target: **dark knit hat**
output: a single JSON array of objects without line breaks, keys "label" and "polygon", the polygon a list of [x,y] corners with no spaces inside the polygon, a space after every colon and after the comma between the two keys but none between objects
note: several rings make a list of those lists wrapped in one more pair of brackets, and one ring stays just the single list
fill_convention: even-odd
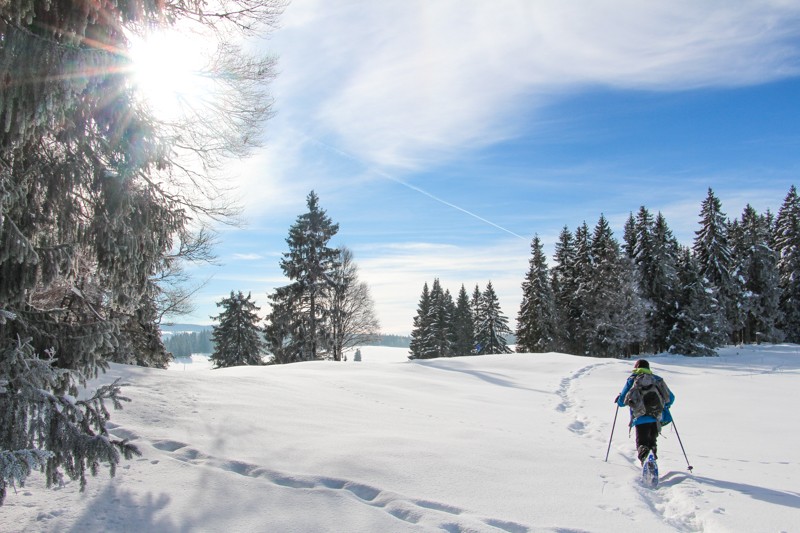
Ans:
[{"label": "dark knit hat", "polygon": [[634,368],[642,368],[649,369],[650,367],[649,363],[648,361],[644,359],[639,359],[641,360],[637,360],[634,366]]}]

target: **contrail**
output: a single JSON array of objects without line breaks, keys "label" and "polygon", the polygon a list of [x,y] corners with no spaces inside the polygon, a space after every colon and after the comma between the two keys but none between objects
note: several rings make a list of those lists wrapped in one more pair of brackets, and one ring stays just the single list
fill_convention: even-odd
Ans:
[{"label": "contrail", "polygon": [[315,143],[329,150],[355,162],[364,167],[369,171],[388,180],[392,181],[442,204],[465,214],[493,227],[527,242],[526,238],[516,233],[470,211],[443,199],[403,180],[367,164],[353,155],[303,133],[297,132],[301,135]]}]

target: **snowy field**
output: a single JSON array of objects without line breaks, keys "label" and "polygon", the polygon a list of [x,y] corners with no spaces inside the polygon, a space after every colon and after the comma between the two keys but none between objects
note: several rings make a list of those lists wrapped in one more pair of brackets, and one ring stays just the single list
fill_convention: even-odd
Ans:
[{"label": "snowy field", "polygon": [[103,471],[81,495],[74,481],[55,491],[44,490],[38,477],[9,495],[0,512],[0,531],[37,532],[399,532],[412,531],[485,532],[582,532],[673,531],[800,532],[800,455],[797,410],[800,387],[800,346],[726,348],[718,358],[651,357],[652,368],[665,378],[677,397],[673,412],[693,473],[689,472],[675,432],[667,427],[659,442],[661,485],[656,491],[639,487],[633,440],[627,432],[628,413],[620,409],[608,462],[604,460],[615,411],[614,399],[632,366],[632,361],[585,358],[558,354],[485,356],[410,362],[401,348],[362,348],[363,361],[302,363],[282,366],[210,370],[202,357],[175,363],[168,371],[116,365],[99,381],[106,382],[120,376],[131,385],[124,390],[132,402],[113,414],[114,434],[131,439],[144,455],[121,465],[113,480]]}]

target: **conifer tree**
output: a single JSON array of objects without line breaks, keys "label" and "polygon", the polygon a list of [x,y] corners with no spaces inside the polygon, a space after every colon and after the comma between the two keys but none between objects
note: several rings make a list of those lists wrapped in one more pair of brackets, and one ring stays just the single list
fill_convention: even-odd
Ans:
[{"label": "conifer tree", "polygon": [[727,335],[724,329],[725,319],[724,311],[716,298],[716,288],[709,284],[702,272],[700,264],[687,248],[681,252],[678,268],[680,287],[677,305],[678,311],[676,321],[667,338],[670,353],[692,356],[709,356],[716,355],[716,349],[726,343]]},{"label": "conifer tree", "polygon": [[501,310],[498,298],[490,280],[480,298],[480,310],[478,316],[479,325],[476,331],[477,355],[512,353],[507,344],[506,335],[513,334],[508,325],[508,320]]},{"label": "conifer tree", "polygon": [[566,225],[561,232],[555,246],[554,260],[555,264],[551,272],[551,284],[554,297],[555,319],[557,326],[555,333],[555,350],[567,353],[577,353],[573,333],[577,324],[579,313],[573,302],[577,287],[577,278],[575,274],[575,252],[573,234]]},{"label": "conifer tree", "polygon": [[300,331],[301,323],[297,318],[300,314],[300,310],[294,307],[296,301],[292,297],[292,286],[284,286],[276,289],[272,294],[268,295],[270,302],[271,310],[267,317],[267,321],[264,332],[266,343],[266,347],[272,357],[270,362],[274,364],[284,364],[303,361],[303,350],[302,335]]},{"label": "conifer tree", "polygon": [[432,303],[431,292],[426,281],[424,285],[417,309],[417,313],[413,320],[413,326],[409,348],[410,354],[408,359],[429,359],[437,356],[435,347],[433,341],[432,327],[430,321]]},{"label": "conifer tree", "polygon": [[622,254],[606,218],[602,214],[595,228],[591,241],[592,272],[587,293],[586,325],[591,327],[589,338],[590,355],[602,357],[628,355],[633,347],[645,339],[644,309],[636,288],[637,278],[630,260]]},{"label": "conifer tree", "polygon": [[339,261],[340,251],[327,245],[331,238],[337,233],[339,228],[319,205],[319,198],[312,190],[307,197],[308,211],[298,217],[295,223],[290,227],[287,242],[290,250],[283,255],[280,265],[284,273],[292,282],[285,290],[287,301],[286,309],[291,309],[293,314],[289,317],[295,324],[291,326],[293,344],[300,351],[293,357],[298,360],[313,360],[323,356],[327,348],[327,322],[330,309],[326,308],[334,285],[333,274]]},{"label": "conifer tree", "polygon": [[474,354],[475,339],[474,319],[470,303],[470,299],[464,285],[462,283],[457,299],[452,321],[453,325],[453,342],[452,351],[454,356],[462,356]]},{"label": "conifer tree", "polygon": [[780,298],[780,308],[782,315],[780,321],[780,326],[784,333],[787,341],[800,344],[800,199],[793,184],[786,196],[775,220],[774,237],[775,250],[778,255],[779,282],[781,291]]},{"label": "conifer tree", "polygon": [[636,216],[634,226],[634,245],[631,256],[637,268],[639,293],[645,302],[648,338],[647,343],[648,349],[656,353],[667,349],[666,338],[675,321],[675,306],[677,286],[677,266],[679,245],[673,236],[663,215],[659,212],[655,220],[646,208],[642,206]]},{"label": "conifer tree", "polygon": [[[482,303],[482,296],[483,294],[478,284],[476,284],[473,290],[470,302],[471,307],[472,311],[472,316],[474,321],[473,326],[473,331],[477,333],[479,325],[480,316]],[[477,350],[477,345],[473,343],[474,350]]]},{"label": "conifer tree", "polygon": [[777,255],[771,247],[771,228],[768,218],[757,213],[753,207],[748,204],[745,209],[740,220],[735,221],[731,226],[732,246],[737,267],[743,279],[743,295],[740,304],[744,318],[741,328],[735,337],[743,343],[780,342],[784,336],[777,327],[780,317],[780,290]]},{"label": "conifer tree", "polygon": [[550,276],[545,257],[542,244],[537,234],[531,244],[532,255],[529,264],[529,269],[522,286],[523,296],[517,320],[517,352],[543,353],[552,350],[555,345],[555,309],[552,289],[550,283]]},{"label": "conifer tree", "polygon": [[247,365],[263,365],[264,344],[261,329],[258,325],[260,319],[257,313],[260,309],[251,299],[250,293],[245,297],[241,291],[235,294],[232,290],[230,296],[217,302],[217,306],[223,309],[220,314],[211,318],[218,321],[218,325],[213,326],[212,337],[214,345],[214,350],[210,358],[216,368]]},{"label": "conifer tree", "polygon": [[702,274],[716,289],[720,305],[725,313],[725,320],[723,328],[729,336],[741,327],[743,317],[738,306],[741,296],[741,292],[728,238],[728,224],[724,214],[721,209],[721,203],[709,187],[707,197],[703,202],[701,208],[701,228],[697,231],[693,249]]},{"label": "conifer tree", "polygon": [[432,357],[447,357],[451,356],[451,346],[452,342],[451,327],[453,302],[449,292],[443,289],[438,278],[435,278],[430,293],[430,307],[428,317],[426,321],[429,328],[429,337],[431,348],[433,353]]},{"label": "conifer tree", "polygon": [[587,355],[593,339],[596,325],[594,321],[594,314],[591,310],[593,301],[593,279],[594,275],[591,234],[588,226],[585,222],[577,228],[574,235],[574,255],[571,270],[573,292],[570,298],[570,310],[573,320],[570,324],[572,337],[570,353],[578,355]]},{"label": "conifer tree", "polygon": [[215,123],[213,136],[196,129],[201,122],[168,124],[150,115],[131,89],[127,49],[129,32],[191,20],[225,29],[260,29],[281,10],[274,2],[246,2],[246,10],[229,4],[226,18],[206,2],[145,2],[130,0],[110,2],[49,1],[0,2],[0,125],[0,289],[0,505],[8,488],[22,483],[32,469],[43,469],[48,487],[60,484],[66,476],[85,486],[87,473],[95,474],[105,464],[113,474],[122,457],[129,458],[137,451],[132,445],[108,434],[106,405],[119,406],[124,399],[117,383],[79,397],[79,390],[114,358],[151,363],[165,354],[156,333],[153,285],[171,252],[189,232],[189,222],[204,214],[225,215],[218,197],[202,206],[200,181],[206,179],[195,171],[184,183],[179,183],[185,169],[175,154],[188,152],[206,168],[235,152],[242,156],[270,111],[260,88],[273,73],[270,61],[240,62],[241,70],[228,72],[225,83],[242,97],[213,103],[219,114],[228,120],[217,124],[203,116],[203,123]]}]

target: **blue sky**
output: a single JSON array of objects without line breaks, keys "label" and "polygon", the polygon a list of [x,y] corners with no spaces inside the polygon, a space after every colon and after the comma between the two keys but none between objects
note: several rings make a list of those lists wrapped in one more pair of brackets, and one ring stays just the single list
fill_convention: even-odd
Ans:
[{"label": "blue sky", "polygon": [[437,278],[455,294],[463,282],[469,291],[491,280],[513,328],[534,234],[540,235],[548,253],[564,224],[573,230],[585,220],[592,227],[604,213],[621,241],[624,219],[642,205],[663,213],[678,239],[689,244],[697,228],[699,207],[711,186],[729,217],[739,216],[746,204],[775,211],[800,174],[800,3],[789,1],[678,1],[663,3],[632,1],[351,1],[293,0],[270,38],[254,44],[278,56],[278,77],[272,86],[276,116],[265,125],[265,146],[247,160],[228,165],[225,176],[242,204],[245,228],[220,228],[219,266],[191,267],[197,281],[208,280],[197,296],[197,312],[177,321],[209,324],[218,311],[214,303],[232,290],[249,292],[266,313],[268,292],[287,282],[278,266],[290,224],[306,209],[305,198],[312,188],[340,230],[332,244],[350,247],[359,266],[361,279],[370,285],[384,333],[409,334],[423,284]]}]

